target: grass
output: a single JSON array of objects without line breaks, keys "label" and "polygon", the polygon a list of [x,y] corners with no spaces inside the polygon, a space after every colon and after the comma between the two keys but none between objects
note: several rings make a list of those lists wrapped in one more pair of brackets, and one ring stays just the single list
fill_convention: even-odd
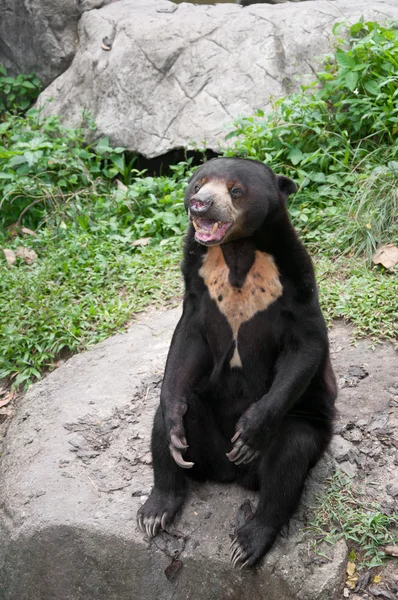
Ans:
[{"label": "grass", "polygon": [[[129,252],[111,243],[105,244],[82,234],[79,240],[75,238],[72,245],[65,243],[62,247],[50,240],[37,265],[23,268],[28,271],[22,278],[17,269],[13,269],[13,276],[6,280],[7,288],[0,283],[0,320],[5,324],[0,333],[0,345],[3,351],[2,366],[5,377],[17,373],[14,384],[18,385],[36,378],[40,379],[44,371],[52,368],[56,359],[62,352],[73,353],[86,349],[108,337],[131,320],[134,315],[150,305],[160,305],[180,292],[180,278],[177,259],[179,250],[150,247]],[[83,246],[76,252],[75,242],[80,241]],[[13,290],[12,298],[6,295],[10,285]]]},{"label": "grass", "polygon": [[388,340],[398,347],[398,279],[396,273],[388,273],[378,268],[369,269],[364,258],[342,255],[335,257],[318,255],[315,259],[315,263],[320,296],[321,307],[329,327],[335,318],[341,318],[349,322],[354,326],[353,333],[355,338],[368,337],[374,345],[383,340]]},{"label": "grass", "polygon": [[398,526],[398,515],[389,516],[383,513],[377,503],[366,500],[362,490],[353,484],[347,476],[337,470],[328,481],[327,492],[318,499],[318,504],[315,508],[313,520],[307,526],[317,541],[315,551],[317,553],[319,542],[325,542],[332,544],[341,539],[346,540],[350,553],[350,558],[354,558],[358,563],[358,569],[381,566],[386,558],[383,547],[389,544],[394,544],[398,543],[398,537],[390,531]]},{"label": "grass", "polygon": [[[178,263],[180,252],[178,239],[169,246],[151,246],[137,248],[108,236],[104,237],[81,231],[57,233],[54,229],[46,228],[33,240],[29,240],[29,245],[38,253],[38,259],[31,265],[25,265],[20,258],[17,265],[7,270],[6,276],[0,279],[0,321],[3,325],[0,331],[0,345],[2,352],[0,378],[17,375],[13,382],[15,386],[41,378],[43,372],[52,368],[57,358],[63,353],[73,353],[86,349],[106,338],[130,321],[133,316],[151,304],[160,305],[180,292],[181,284]],[[12,245],[26,244],[26,239],[16,238]]]}]

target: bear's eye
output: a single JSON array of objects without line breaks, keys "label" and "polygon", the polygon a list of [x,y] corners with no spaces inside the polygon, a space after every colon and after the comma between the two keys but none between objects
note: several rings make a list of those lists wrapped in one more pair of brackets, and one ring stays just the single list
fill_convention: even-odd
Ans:
[{"label": "bear's eye", "polygon": [[234,186],[230,191],[230,194],[235,197],[240,197],[243,193],[242,189],[238,186]]},{"label": "bear's eye", "polygon": [[194,187],[194,192],[197,193],[198,193],[201,187],[202,186],[198,183],[196,183]]}]

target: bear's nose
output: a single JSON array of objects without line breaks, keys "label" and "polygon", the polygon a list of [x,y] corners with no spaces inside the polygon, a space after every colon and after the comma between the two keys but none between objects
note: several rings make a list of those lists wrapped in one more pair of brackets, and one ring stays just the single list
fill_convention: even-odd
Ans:
[{"label": "bear's nose", "polygon": [[207,212],[212,205],[214,201],[214,197],[212,195],[199,192],[190,198],[190,211],[192,215],[200,216]]}]

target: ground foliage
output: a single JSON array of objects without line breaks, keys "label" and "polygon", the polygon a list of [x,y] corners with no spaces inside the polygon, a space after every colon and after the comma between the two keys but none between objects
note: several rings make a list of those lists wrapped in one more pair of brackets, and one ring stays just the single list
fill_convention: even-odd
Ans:
[{"label": "ground foliage", "polygon": [[398,515],[388,515],[384,513],[376,502],[369,501],[359,486],[354,484],[349,477],[339,471],[335,471],[328,481],[327,492],[318,498],[318,503],[314,510],[313,518],[308,524],[308,528],[314,535],[315,544],[314,549],[316,553],[320,552],[320,542],[326,542],[332,544],[341,539],[345,540],[350,551],[349,559],[360,569],[381,566],[384,562],[386,557],[384,547],[398,542],[398,538],[392,531],[395,527],[395,534],[398,523]]},{"label": "ground foliage", "polygon": [[[22,254],[11,266],[0,255],[0,378],[8,378],[15,385],[31,383],[52,367],[60,356],[83,349],[105,338],[128,322],[133,314],[154,302],[163,302],[181,292],[178,264],[186,221],[183,208],[183,192],[192,167],[189,161],[175,165],[165,177],[150,177],[134,168],[135,159],[121,148],[111,148],[106,138],[87,146],[82,130],[65,129],[55,117],[44,119],[35,108],[24,112],[40,89],[35,76],[10,77],[0,68],[0,244],[3,249],[32,248],[38,258],[27,262]],[[358,335],[368,335],[375,341],[382,339],[397,340],[398,288],[396,273],[370,267],[370,258],[376,247],[397,238],[398,120],[398,31],[372,23],[360,22],[350,27],[347,38],[340,39],[313,86],[276,102],[273,113],[238,120],[228,137],[233,146],[225,153],[261,160],[298,182],[300,191],[288,203],[293,222],[315,258],[323,310],[329,322],[338,316],[352,321]],[[86,126],[95,128],[86,114]]]}]

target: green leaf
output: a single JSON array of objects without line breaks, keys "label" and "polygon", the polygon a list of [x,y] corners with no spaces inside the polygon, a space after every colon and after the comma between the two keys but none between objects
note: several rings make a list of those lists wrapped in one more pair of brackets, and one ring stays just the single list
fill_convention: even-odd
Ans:
[{"label": "green leaf", "polygon": [[346,74],[345,79],[345,83],[346,85],[350,91],[354,91],[356,87],[358,82],[359,76],[357,72],[350,71]]},{"label": "green leaf", "polygon": [[113,163],[119,170],[122,173],[125,168],[125,162],[124,155],[120,155],[114,154],[111,157],[111,159]]},{"label": "green leaf", "polygon": [[35,89],[35,85],[34,85],[29,81],[25,81],[21,83],[22,87],[29,89]]},{"label": "green leaf", "polygon": [[296,165],[304,159],[304,155],[300,149],[298,148],[292,148],[289,153],[288,157],[291,161],[293,165]]},{"label": "green leaf", "polygon": [[373,95],[378,95],[379,93],[379,86],[377,81],[373,80],[368,80],[370,81],[366,81],[363,85],[367,92],[368,92]]},{"label": "green leaf", "polygon": [[350,27],[349,31],[350,31],[351,36],[357,36],[359,32],[363,30],[364,26],[363,27],[363,22],[358,22],[356,23]]},{"label": "green leaf", "polygon": [[27,162],[27,159],[25,155],[17,155],[15,156],[9,160],[8,165],[10,168],[14,168],[13,167]]},{"label": "green leaf", "polygon": [[340,49],[336,49],[336,58],[338,65],[344,68],[353,68],[356,64],[356,62],[354,58],[347,53]]},{"label": "green leaf", "polygon": [[326,181],[326,175],[322,172],[314,172],[316,173],[311,173],[309,176],[313,182],[320,183],[325,183]]},{"label": "green leaf", "polygon": [[357,557],[356,553],[354,549],[351,549],[351,550],[348,556],[348,561],[352,562],[356,562]]}]

